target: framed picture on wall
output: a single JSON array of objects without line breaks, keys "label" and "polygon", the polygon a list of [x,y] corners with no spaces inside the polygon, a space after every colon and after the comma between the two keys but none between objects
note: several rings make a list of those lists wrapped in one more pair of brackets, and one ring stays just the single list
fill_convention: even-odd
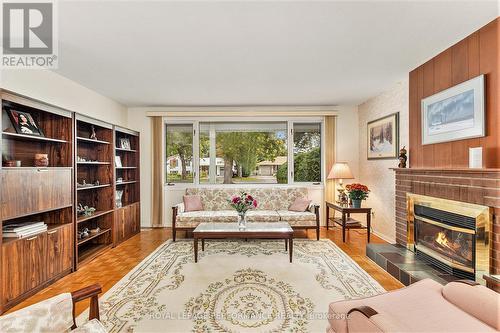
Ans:
[{"label": "framed picture on wall", "polygon": [[460,140],[485,136],[484,88],[484,74],[423,99],[421,107],[422,119],[422,145]]},{"label": "framed picture on wall", "polygon": [[399,143],[399,113],[396,113],[371,121],[367,123],[367,159],[395,159],[398,157]]}]

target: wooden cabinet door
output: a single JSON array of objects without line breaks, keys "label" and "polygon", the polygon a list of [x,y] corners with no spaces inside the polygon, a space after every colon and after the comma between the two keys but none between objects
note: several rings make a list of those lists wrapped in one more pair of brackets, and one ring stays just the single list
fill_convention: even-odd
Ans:
[{"label": "wooden cabinet door", "polygon": [[43,283],[47,280],[47,233],[45,232],[35,236],[26,238],[21,241],[23,243],[25,260],[28,266],[24,268],[26,273],[25,278],[27,279],[27,283],[29,290],[33,289]]},{"label": "wooden cabinet door", "polygon": [[139,220],[139,203],[136,203],[120,208],[116,211],[115,219],[116,237],[116,242],[117,244],[131,237],[139,232],[140,225]]},{"label": "wooden cabinet door", "polygon": [[69,224],[64,226],[47,232],[47,256],[48,260],[47,267],[47,278],[50,279],[72,268],[73,252],[72,228]]},{"label": "wooden cabinet door", "polygon": [[115,217],[116,241],[115,239],[116,244],[117,244],[121,243],[125,238],[126,240],[125,233],[125,225],[126,207],[122,208],[119,208],[116,212]]},{"label": "wooden cabinet door", "polygon": [[47,260],[46,256],[47,236],[46,232],[39,235],[19,240],[12,240],[2,245],[2,271],[3,303],[9,302],[36,287],[46,281],[47,277],[46,272],[46,266]]},{"label": "wooden cabinet door", "polygon": [[127,207],[127,208],[125,220],[125,233],[126,239],[127,239],[131,237],[137,232],[136,216],[137,210],[137,204],[133,204]]},{"label": "wooden cabinet door", "polygon": [[27,268],[28,264],[25,259],[23,241],[12,241],[10,240],[2,245],[2,275],[1,280],[3,293],[2,294],[2,303],[5,304],[19,296],[28,291],[27,282],[24,276],[27,272],[23,271]]},{"label": "wooden cabinet door", "polygon": [[1,212],[3,220],[47,210],[68,206],[72,204],[72,172],[70,168],[47,169],[27,168],[23,169],[2,170],[2,193]]}]

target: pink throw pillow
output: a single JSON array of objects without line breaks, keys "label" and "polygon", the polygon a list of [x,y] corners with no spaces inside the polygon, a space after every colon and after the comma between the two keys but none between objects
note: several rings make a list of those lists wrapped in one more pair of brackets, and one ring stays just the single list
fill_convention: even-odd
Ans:
[{"label": "pink throw pillow", "polygon": [[288,210],[291,211],[301,212],[305,212],[308,208],[311,202],[312,201],[304,198],[296,198],[295,200],[290,206]]},{"label": "pink throw pillow", "polygon": [[201,201],[201,197],[198,195],[184,195],[183,198],[184,206],[184,210],[185,212],[194,211],[199,211],[203,210],[203,206]]}]

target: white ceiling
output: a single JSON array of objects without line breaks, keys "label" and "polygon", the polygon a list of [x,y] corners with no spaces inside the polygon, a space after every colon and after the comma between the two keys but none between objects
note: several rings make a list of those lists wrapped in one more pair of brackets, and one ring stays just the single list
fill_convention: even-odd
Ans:
[{"label": "white ceiling", "polygon": [[59,4],[59,73],[128,106],[205,105],[323,105],[356,104],[376,95],[407,76],[409,71],[498,16],[497,2],[375,1],[326,2],[298,1],[199,2],[131,1],[68,1]]}]

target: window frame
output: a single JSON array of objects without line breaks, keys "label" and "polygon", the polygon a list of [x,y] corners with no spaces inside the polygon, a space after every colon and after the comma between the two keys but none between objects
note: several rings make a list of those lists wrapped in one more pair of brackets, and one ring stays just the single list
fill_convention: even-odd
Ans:
[{"label": "window frame", "polygon": [[[163,117],[164,128],[165,132],[163,138],[166,148],[166,126],[176,124],[193,125],[193,167],[194,173],[193,182],[189,183],[167,183],[166,178],[166,156],[165,159],[164,168],[165,180],[164,185],[185,188],[194,186],[205,187],[258,186],[291,186],[295,185],[308,186],[323,186],[325,182],[325,144],[324,117],[286,117],[284,120],[283,117],[274,117],[240,117],[235,120],[235,117]],[[220,184],[208,182],[200,183],[200,174],[199,170],[200,158],[199,143],[200,127],[200,123],[209,123],[211,122],[220,122],[247,123],[264,122],[286,122],[287,126],[287,158],[288,168],[287,176],[288,180],[286,184],[267,184],[263,183],[233,184]],[[321,158],[321,182],[295,182],[293,176],[294,147],[293,128],[294,123],[302,124],[307,123],[319,123],[321,132],[320,154]]]},{"label": "window frame", "polygon": [[199,183],[197,164],[198,165],[195,154],[198,146],[199,148],[199,139],[197,136],[198,134],[195,125],[195,121],[186,121],[179,119],[170,120],[167,122],[164,118],[163,124],[164,132],[163,137],[164,145],[165,149],[163,149],[166,155],[167,139],[167,126],[172,125],[191,125],[193,133],[192,156],[192,171],[194,174],[192,182],[167,182],[167,162],[168,164],[167,156],[164,157],[164,175],[165,179],[164,184],[168,186],[183,186],[188,187]]}]

